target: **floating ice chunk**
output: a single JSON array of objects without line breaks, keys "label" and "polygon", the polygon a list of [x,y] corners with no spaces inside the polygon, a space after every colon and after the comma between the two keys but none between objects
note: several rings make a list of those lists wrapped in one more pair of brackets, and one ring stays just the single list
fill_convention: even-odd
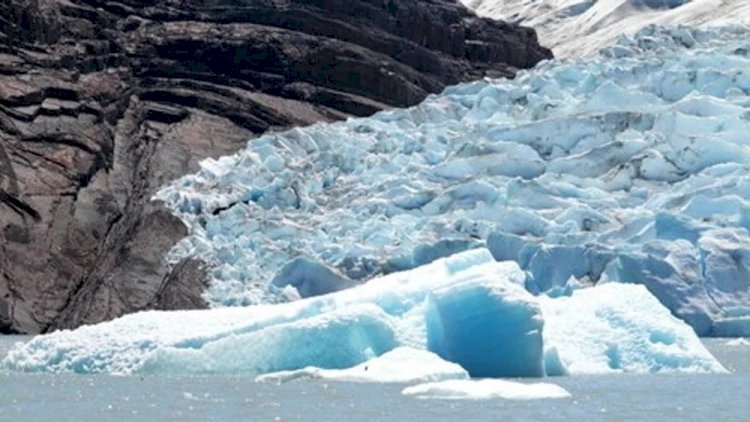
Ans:
[{"label": "floating ice chunk", "polygon": [[570,297],[550,298],[540,296],[539,300],[545,320],[544,334],[547,369],[548,375],[609,373],[616,372],[650,373],[657,372],[726,372],[725,368],[708,352],[690,327],[673,316],[644,286],[615,283],[605,283],[592,288],[576,290]]},{"label": "floating ice chunk", "polygon": [[568,398],[572,395],[563,388],[555,384],[547,383],[523,383],[494,379],[485,379],[481,380],[454,380],[421,384],[405,388],[402,394],[424,399],[467,400],[487,400],[494,399],[517,400],[554,399]]},{"label": "floating ice chunk", "polygon": [[739,347],[750,346],[750,342],[748,339],[742,338],[737,338],[729,340],[725,343],[726,346],[735,347]]},{"label": "floating ice chunk", "polygon": [[469,375],[462,367],[454,363],[445,361],[433,353],[423,350],[406,347],[398,347],[380,356],[350,368],[338,370],[332,370],[313,367],[307,367],[299,370],[270,373],[256,377],[256,382],[272,382],[279,383],[302,379],[322,379],[352,382],[403,383],[431,382],[454,379],[468,379]]}]

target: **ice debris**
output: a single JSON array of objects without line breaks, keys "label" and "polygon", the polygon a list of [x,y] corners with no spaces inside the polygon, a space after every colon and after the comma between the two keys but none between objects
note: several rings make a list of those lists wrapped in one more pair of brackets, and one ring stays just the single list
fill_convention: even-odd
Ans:
[{"label": "ice debris", "polygon": [[746,339],[742,338],[733,338],[735,339],[728,340],[725,344],[725,346],[735,347],[750,346],[750,341]]},{"label": "ice debris", "polygon": [[462,400],[485,400],[494,399],[517,400],[552,399],[571,398],[570,393],[559,385],[548,383],[524,383],[495,379],[483,379],[481,380],[454,380],[426,383],[408,387],[403,390],[402,394],[424,399]]}]

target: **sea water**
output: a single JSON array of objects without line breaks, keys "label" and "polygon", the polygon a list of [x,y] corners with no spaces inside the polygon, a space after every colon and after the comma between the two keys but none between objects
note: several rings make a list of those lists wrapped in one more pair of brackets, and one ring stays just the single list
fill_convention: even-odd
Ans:
[{"label": "sea water", "polygon": [[[501,420],[524,421],[556,420],[565,421],[583,420],[630,421],[750,421],[750,345],[723,339],[706,339],[705,344],[732,373],[725,375],[621,375],[558,377],[548,379],[571,392],[572,398],[548,400],[512,401],[508,400],[464,401],[422,399],[401,395],[402,385],[356,384],[315,380],[294,382],[278,385],[255,382],[252,376],[122,376],[0,372],[0,421],[162,420],[201,421],[207,420],[226,421],[240,420],[263,421],[314,421],[318,420],[355,421]],[[29,338],[6,336],[0,338],[0,356],[4,356],[13,343]]]}]

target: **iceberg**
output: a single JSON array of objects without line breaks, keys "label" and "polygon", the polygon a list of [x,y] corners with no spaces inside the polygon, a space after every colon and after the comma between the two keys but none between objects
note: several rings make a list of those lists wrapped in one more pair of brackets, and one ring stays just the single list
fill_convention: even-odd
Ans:
[{"label": "iceberg", "polygon": [[725,346],[735,347],[739,347],[750,346],[750,342],[746,339],[742,338],[735,338],[730,340],[726,341]]},{"label": "iceberg", "polygon": [[280,382],[297,378],[315,377],[374,382],[431,381],[455,378],[497,376],[539,377],[544,375],[619,372],[725,372],[724,368],[706,351],[690,327],[670,314],[643,286],[614,283],[572,291],[572,295],[555,298],[535,297],[524,288],[525,274],[514,261],[496,262],[488,249],[480,248],[442,258],[411,270],[389,274],[352,288],[286,303],[194,311],[143,312],[126,316],[110,322],[38,336],[13,348],[2,362],[4,369],[30,371],[130,374],[138,373],[223,374],[245,374],[261,376],[260,380]]},{"label": "iceberg", "polygon": [[691,328],[673,316],[644,286],[616,283],[605,283],[595,287],[576,290],[568,297],[551,298],[543,296],[539,298],[545,321],[544,333],[546,374],[550,375],[616,373],[705,372],[724,372],[725,370],[704,347]]},{"label": "iceberg", "polygon": [[399,347],[351,368],[336,370],[308,367],[299,370],[278,372],[261,375],[256,378],[256,382],[283,383],[303,379],[320,379],[350,382],[403,383],[420,383],[469,378],[468,372],[457,364],[443,360],[438,356],[428,351],[406,347]]},{"label": "iceberg", "polygon": [[571,394],[561,386],[549,383],[524,383],[493,379],[485,379],[481,380],[453,380],[420,384],[402,389],[402,394],[422,399],[465,400],[486,400],[495,399],[518,400],[553,399],[570,398]]},{"label": "iceberg", "polygon": [[413,108],[385,111],[374,116],[268,134],[252,141],[238,154],[204,162],[201,171],[163,187],[157,194],[189,227],[189,235],[170,252],[171,263],[196,256],[211,264],[211,283],[204,297],[214,307],[280,303],[337,291],[393,273],[408,270],[466,250],[488,247],[497,260],[515,260],[526,274],[522,283],[532,294],[568,295],[574,286],[584,287],[607,281],[642,284],[678,317],[688,322],[701,336],[750,336],[750,186],[750,32],[736,27],[710,30],[647,27],[633,37],[624,37],[591,59],[547,61],[511,80],[489,79],[450,87]]}]

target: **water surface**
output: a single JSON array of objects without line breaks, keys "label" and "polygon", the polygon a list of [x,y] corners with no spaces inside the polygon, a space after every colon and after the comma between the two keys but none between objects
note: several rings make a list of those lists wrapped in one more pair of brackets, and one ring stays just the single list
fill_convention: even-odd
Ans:
[{"label": "water surface", "polygon": [[[368,421],[379,420],[412,422],[439,420],[588,421],[595,420],[618,421],[731,421],[746,422],[750,420],[750,346],[727,346],[725,338],[705,340],[708,347],[734,373],[726,375],[630,375],[561,377],[547,379],[566,388],[574,396],[569,399],[522,401],[447,401],[418,399],[401,395],[404,386],[338,383],[319,381],[294,382],[281,385],[257,384],[248,376],[117,376],[97,375],[0,373],[0,420],[48,421],[113,420],[134,420],[229,421],[240,420],[303,421],[320,420],[343,421]],[[19,338],[0,337],[0,357]]]}]

